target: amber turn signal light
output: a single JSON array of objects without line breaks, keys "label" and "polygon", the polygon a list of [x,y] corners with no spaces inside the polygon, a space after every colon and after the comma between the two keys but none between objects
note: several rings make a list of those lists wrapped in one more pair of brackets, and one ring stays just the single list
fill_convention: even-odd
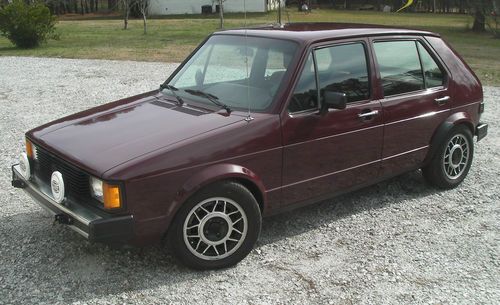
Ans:
[{"label": "amber turn signal light", "polygon": [[103,199],[104,208],[107,209],[116,209],[121,207],[120,190],[118,186],[114,185],[110,185],[106,183],[103,183]]},{"label": "amber turn signal light", "polygon": [[28,157],[28,158],[33,159],[34,155],[33,150],[33,146],[31,142],[27,139],[26,140],[26,153]]}]

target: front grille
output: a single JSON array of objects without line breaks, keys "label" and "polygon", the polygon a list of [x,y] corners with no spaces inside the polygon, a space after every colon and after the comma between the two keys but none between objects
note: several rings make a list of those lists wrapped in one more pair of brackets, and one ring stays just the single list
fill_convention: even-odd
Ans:
[{"label": "front grille", "polygon": [[50,187],[50,182],[51,176],[54,171],[60,171],[64,180],[65,193],[67,197],[80,201],[87,202],[91,200],[89,182],[89,175],[85,173],[73,166],[50,154],[45,150],[37,146],[36,153],[37,159],[35,163],[34,172],[39,181],[49,187]]}]

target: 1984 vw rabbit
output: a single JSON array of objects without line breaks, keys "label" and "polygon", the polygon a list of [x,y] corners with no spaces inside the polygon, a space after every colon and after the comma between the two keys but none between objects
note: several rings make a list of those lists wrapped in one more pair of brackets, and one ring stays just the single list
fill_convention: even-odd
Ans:
[{"label": "1984 vw rabbit", "polygon": [[165,239],[177,258],[191,268],[206,269],[228,267],[242,260],[251,250],[259,236],[262,217],[321,200],[420,168],[426,180],[436,187],[446,189],[456,187],[466,177],[473,159],[475,136],[479,142],[487,133],[487,125],[479,122],[484,108],[481,82],[455,51],[434,33],[369,25],[324,23],[306,24],[301,23],[217,32],[208,37],[157,90],[120,100],[62,118],[26,132],[26,151],[12,168],[13,186],[23,189],[40,204],[54,214],[57,222],[67,225],[91,241],[145,245]]}]

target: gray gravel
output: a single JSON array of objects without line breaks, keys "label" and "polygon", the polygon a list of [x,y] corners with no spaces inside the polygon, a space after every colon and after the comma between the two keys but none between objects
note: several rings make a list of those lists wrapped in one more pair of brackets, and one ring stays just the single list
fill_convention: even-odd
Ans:
[{"label": "gray gravel", "polygon": [[425,185],[419,172],[413,172],[356,192],[265,220],[260,240],[254,251],[236,267],[220,271],[194,272],[179,265],[158,247],[142,249],[112,249],[104,245],[88,243],[75,233],[61,226],[52,226],[52,219],[28,197],[10,186],[10,167],[24,147],[22,133],[47,121],[100,104],[155,88],[172,72],[176,64],[111,61],[0,57],[0,304],[261,304],[498,304],[500,300],[500,214],[499,205],[500,165],[499,106],[500,88],[485,87],[486,113],[482,119],[490,123],[490,135],[477,145],[474,162],[468,177],[458,189],[447,191],[438,191]]}]

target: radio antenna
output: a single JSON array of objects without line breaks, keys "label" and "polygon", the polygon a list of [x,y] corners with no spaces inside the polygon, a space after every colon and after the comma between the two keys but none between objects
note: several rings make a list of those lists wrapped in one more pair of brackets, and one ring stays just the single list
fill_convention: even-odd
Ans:
[{"label": "radio antenna", "polygon": [[243,1],[244,9],[244,13],[245,43],[245,61],[246,71],[247,85],[246,96],[247,100],[248,112],[247,116],[245,119],[245,121],[249,122],[253,120],[254,119],[251,115],[250,100],[249,96],[250,96],[249,90],[250,90],[249,76],[248,59],[248,46],[247,37],[248,39],[247,30],[247,17],[246,4],[246,0]]}]

